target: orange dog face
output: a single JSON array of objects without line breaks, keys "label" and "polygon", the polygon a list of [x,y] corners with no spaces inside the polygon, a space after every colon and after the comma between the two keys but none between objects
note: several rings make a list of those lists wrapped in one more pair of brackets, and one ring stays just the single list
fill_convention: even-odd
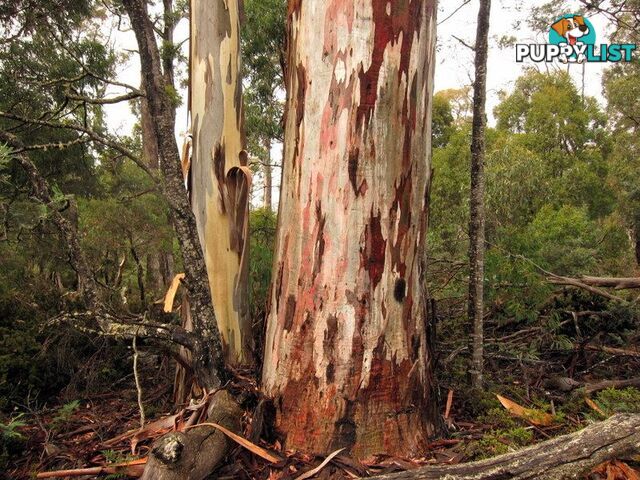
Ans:
[{"label": "orange dog face", "polygon": [[552,28],[560,35],[567,40],[568,44],[575,45],[578,39],[588,34],[589,33],[589,29],[584,20],[583,16],[575,15],[577,16],[566,18],[562,18],[552,25]]}]

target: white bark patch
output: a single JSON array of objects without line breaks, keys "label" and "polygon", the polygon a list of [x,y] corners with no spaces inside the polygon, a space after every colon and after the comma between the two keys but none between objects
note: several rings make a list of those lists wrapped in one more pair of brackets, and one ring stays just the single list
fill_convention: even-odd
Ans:
[{"label": "white bark patch", "polygon": [[352,352],[353,338],[355,331],[356,320],[354,307],[349,304],[344,304],[338,311],[338,339],[336,349],[338,360],[338,364],[342,366],[350,363]]},{"label": "white bark patch", "polygon": [[346,66],[343,60],[341,59],[340,58],[336,64],[334,71],[334,75],[338,83],[343,83],[346,77]]}]

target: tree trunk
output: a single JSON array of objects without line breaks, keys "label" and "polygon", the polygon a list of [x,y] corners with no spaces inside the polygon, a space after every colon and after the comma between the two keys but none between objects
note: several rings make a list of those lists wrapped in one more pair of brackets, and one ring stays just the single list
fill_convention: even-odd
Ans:
[{"label": "tree trunk", "polygon": [[288,91],[284,166],[274,278],[271,293],[263,375],[263,390],[275,400],[277,428],[286,433],[285,448],[324,452],[345,446],[360,458],[379,452],[407,455],[419,452],[423,442],[436,430],[437,409],[432,389],[432,356],[426,336],[426,307],[420,284],[427,220],[436,4],[435,0],[309,0],[289,2]]},{"label": "tree trunk", "polygon": [[489,23],[491,0],[480,0],[475,48],[475,74],[473,108],[471,158],[471,186],[469,234],[470,238],[469,259],[470,270],[469,277],[468,312],[469,324],[471,332],[470,340],[472,356],[470,366],[470,375],[472,386],[477,389],[482,389],[483,363],[484,272],[485,236],[485,219],[484,202],[485,180],[484,176],[486,115],[485,110]]},{"label": "tree trunk", "polygon": [[556,480],[582,479],[596,466],[611,459],[637,455],[640,443],[640,415],[617,415],[606,421],[592,425],[579,432],[559,437],[521,450],[478,462],[449,466],[428,466],[416,470],[393,474],[377,476],[370,480],[445,480],[449,479],[464,480],[532,480],[537,479]]},{"label": "tree trunk", "polygon": [[190,106],[193,142],[193,153],[191,167],[191,200],[198,227],[198,232],[204,253],[213,303],[225,347],[227,362],[233,364],[252,362],[252,338],[248,304],[248,256],[246,251],[247,237],[248,202],[250,176],[246,167],[248,158],[243,150],[242,124],[243,114],[241,93],[239,45],[239,0],[191,0],[191,15]]},{"label": "tree trunk", "polygon": [[264,175],[264,207],[271,211],[273,207],[272,198],[273,187],[272,172],[272,167],[271,163],[272,159],[271,154],[271,139],[266,137],[265,141],[266,159],[266,163],[263,167]]},{"label": "tree trunk", "polygon": [[162,189],[171,211],[171,217],[180,245],[186,277],[185,284],[189,293],[191,316],[193,320],[195,343],[192,349],[194,370],[201,386],[208,389],[219,388],[225,371],[222,342],[212,303],[204,258],[198,236],[196,221],[185,192],[179,152],[175,137],[175,103],[170,94],[171,87],[163,73],[162,63],[155,35],[154,27],[149,17],[145,0],[123,0],[123,5],[128,14],[137,41],[141,65],[141,73],[157,143],[162,175]]},{"label": "tree trunk", "polygon": [[635,227],[634,236],[634,250],[636,262],[637,266],[640,266],[640,225],[639,225]]}]

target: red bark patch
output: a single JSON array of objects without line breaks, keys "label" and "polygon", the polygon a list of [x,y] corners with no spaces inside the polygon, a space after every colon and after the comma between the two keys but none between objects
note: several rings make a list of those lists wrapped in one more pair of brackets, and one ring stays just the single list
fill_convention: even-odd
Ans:
[{"label": "red bark patch", "polygon": [[365,229],[365,247],[361,254],[361,265],[369,274],[372,285],[372,289],[376,288],[382,277],[384,271],[385,259],[386,241],[382,234],[380,218],[380,214],[374,216],[372,212],[370,220]]},{"label": "red bark patch", "polygon": [[288,14],[291,15],[295,13],[299,13],[301,7],[302,1],[303,0],[289,0],[288,9]]},{"label": "red bark patch", "polygon": [[[357,111],[356,124],[358,130],[363,123],[369,121],[376,104],[379,78],[385,51],[389,43],[396,42],[402,32],[401,60],[400,58],[399,78],[408,72],[410,61],[411,48],[416,31],[420,26],[420,13],[424,0],[398,0],[390,2],[386,0],[372,0],[372,19],[374,26],[374,37],[371,64],[367,71],[361,71],[359,75],[361,98]],[[389,15],[386,11],[389,4],[390,10]]]},{"label": "red bark patch", "polygon": [[324,333],[323,346],[324,356],[331,359],[326,369],[326,379],[328,383],[333,383],[335,379],[335,366],[333,362],[336,338],[338,333],[338,318],[334,315],[330,315],[327,319],[327,327]]},{"label": "red bark patch", "polygon": [[326,215],[322,214],[321,202],[317,202],[316,209],[317,231],[315,246],[313,274],[313,278],[315,279],[321,270],[325,246],[324,230],[326,222]]},{"label": "red bark patch", "polygon": [[357,197],[358,195],[357,176],[359,156],[360,152],[359,148],[355,147],[349,152],[348,161],[348,168],[349,178],[354,192]]},{"label": "red bark patch", "polygon": [[306,69],[302,63],[299,63],[296,67],[297,84],[296,117],[295,143],[293,159],[294,163],[296,161],[299,153],[300,134],[301,136],[300,128],[304,118],[307,83]]},{"label": "red bark patch", "polygon": [[412,166],[407,173],[401,177],[400,181],[395,188],[395,196],[389,213],[392,225],[397,224],[397,231],[395,237],[398,239],[391,249],[392,261],[395,269],[403,278],[406,273],[406,267],[402,250],[404,240],[411,226],[411,222],[412,214],[411,210],[412,182]]},{"label": "red bark patch", "polygon": [[288,295],[287,300],[284,321],[285,321],[284,326],[284,330],[291,331],[293,326],[296,307],[296,297],[293,295]]}]

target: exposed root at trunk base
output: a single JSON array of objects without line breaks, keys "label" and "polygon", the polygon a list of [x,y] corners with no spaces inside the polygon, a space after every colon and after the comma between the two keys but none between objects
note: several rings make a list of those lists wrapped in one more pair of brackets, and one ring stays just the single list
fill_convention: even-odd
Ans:
[{"label": "exposed root at trunk base", "polygon": [[[227,453],[230,447],[230,440],[220,431],[210,426],[204,426],[184,432],[171,432],[160,439],[154,444],[142,478],[144,480],[201,480],[207,477],[218,465]],[[239,432],[242,412],[238,404],[228,392],[220,391],[212,398],[208,411],[208,422],[215,423],[235,432]]]},{"label": "exposed root at trunk base", "polygon": [[559,437],[518,451],[482,461],[451,466],[429,466],[406,472],[371,477],[378,480],[531,480],[535,479],[556,480],[579,479],[598,465],[608,460],[636,455],[640,452],[640,415],[617,415],[603,422],[592,425],[579,432]]}]

